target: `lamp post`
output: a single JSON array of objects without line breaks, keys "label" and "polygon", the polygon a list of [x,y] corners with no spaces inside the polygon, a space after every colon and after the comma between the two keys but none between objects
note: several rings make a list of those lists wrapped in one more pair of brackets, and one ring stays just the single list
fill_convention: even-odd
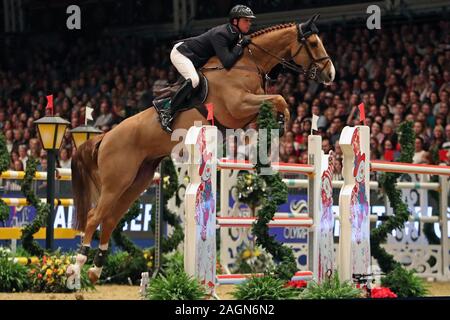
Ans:
[{"label": "lamp post", "polygon": [[46,250],[53,250],[54,240],[54,227],[55,209],[54,205],[55,191],[55,164],[56,152],[60,149],[63,138],[67,127],[70,123],[62,118],[54,116],[47,116],[33,122],[37,125],[40,139],[44,148],[47,152],[48,165],[47,166],[47,202],[50,206],[50,213],[47,219],[46,236]]},{"label": "lamp post", "polygon": [[70,130],[73,140],[77,149],[86,141],[92,138],[93,137],[103,133],[104,132],[91,126],[83,125],[82,125]]}]

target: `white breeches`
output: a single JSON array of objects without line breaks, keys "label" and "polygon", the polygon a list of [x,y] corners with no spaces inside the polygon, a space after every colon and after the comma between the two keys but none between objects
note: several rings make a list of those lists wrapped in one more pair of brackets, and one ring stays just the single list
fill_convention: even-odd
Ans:
[{"label": "white breeches", "polygon": [[172,63],[182,76],[186,79],[191,79],[193,88],[197,87],[199,83],[199,78],[196,70],[193,64],[190,59],[189,59],[178,51],[176,48],[184,42],[180,42],[175,45],[172,50],[170,54],[170,58]]}]

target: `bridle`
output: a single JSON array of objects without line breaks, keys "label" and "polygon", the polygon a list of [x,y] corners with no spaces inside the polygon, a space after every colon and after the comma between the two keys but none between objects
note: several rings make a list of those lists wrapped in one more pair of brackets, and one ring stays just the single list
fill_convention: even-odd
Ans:
[{"label": "bridle", "polygon": [[[331,59],[328,55],[315,59],[307,40],[311,35],[319,33],[317,28],[313,23],[310,31],[303,32],[302,28],[303,24],[296,24],[297,34],[297,38],[299,43],[299,47],[295,53],[292,57],[292,59],[298,55],[303,47],[304,47],[311,61],[307,69],[300,66],[274,54],[262,47],[252,42],[249,44],[255,47],[276,59],[283,66],[296,72],[304,74],[307,77],[312,80],[318,80],[318,76],[331,61]],[[324,60],[328,60],[323,66],[320,70],[318,64]],[[248,45],[248,51],[253,58],[252,52]],[[258,65],[257,66],[258,70],[262,70]]]}]

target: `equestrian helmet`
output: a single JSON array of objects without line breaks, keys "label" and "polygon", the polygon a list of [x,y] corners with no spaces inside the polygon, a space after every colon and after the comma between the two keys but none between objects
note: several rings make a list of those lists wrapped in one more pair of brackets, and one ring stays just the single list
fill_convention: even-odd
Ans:
[{"label": "equestrian helmet", "polygon": [[235,5],[230,11],[229,16],[230,20],[237,18],[256,18],[254,15],[253,11],[248,7],[244,5]]}]

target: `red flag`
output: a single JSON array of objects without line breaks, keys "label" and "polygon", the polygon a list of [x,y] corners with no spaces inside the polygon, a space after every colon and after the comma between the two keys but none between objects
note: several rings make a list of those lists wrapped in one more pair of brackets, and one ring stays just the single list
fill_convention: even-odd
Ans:
[{"label": "red flag", "polygon": [[365,110],[364,103],[360,103],[358,107],[360,114],[360,121],[364,123],[365,123],[365,118],[366,120],[365,114]]},{"label": "red flag", "polygon": [[48,102],[46,107],[46,111],[48,109],[50,109],[52,116],[53,114],[53,95],[50,95],[46,96]]},{"label": "red flag", "polygon": [[211,103],[207,103],[206,106],[208,112],[207,116],[207,120],[210,121],[211,121],[211,122],[214,127],[214,105]]}]

